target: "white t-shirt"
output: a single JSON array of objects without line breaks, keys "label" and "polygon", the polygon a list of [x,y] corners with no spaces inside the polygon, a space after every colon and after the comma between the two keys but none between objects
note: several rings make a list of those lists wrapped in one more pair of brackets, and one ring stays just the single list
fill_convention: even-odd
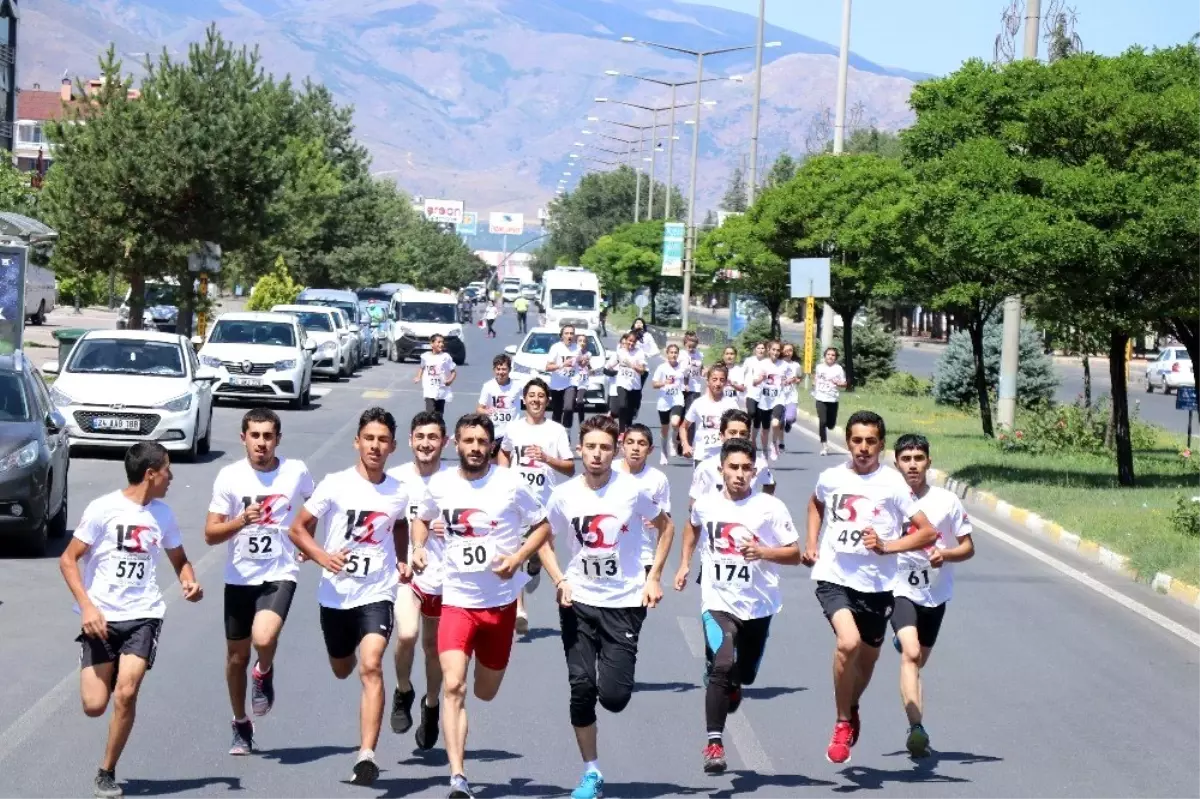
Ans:
[{"label": "white t-shirt", "polygon": [[707,494],[694,504],[690,520],[700,533],[702,610],[723,611],[743,620],[767,617],[781,612],[782,604],[777,565],[763,560],[747,562],[740,552],[740,546],[755,541],[765,547],[788,546],[798,541],[798,535],[785,504],[773,496],[753,493],[744,499],[733,501],[722,492]]},{"label": "white t-shirt", "polygon": [[659,347],[651,334],[647,332],[637,341],[634,347],[642,352],[648,362],[652,358],[658,356],[660,353]]},{"label": "white t-shirt", "polygon": [[[631,477],[641,485],[644,491],[657,501],[662,512],[667,514],[671,513],[671,498],[669,481],[662,471],[646,464],[638,474],[630,473],[628,463],[623,460],[613,462],[613,469]],[[658,541],[658,530],[648,521],[644,527],[644,532],[640,559],[643,566],[649,566],[653,564]]]},{"label": "white t-shirt", "polygon": [[288,535],[291,524],[304,502],[314,492],[314,481],[305,464],[301,460],[280,458],[276,469],[270,472],[256,471],[245,458],[223,467],[216,477],[208,511],[233,519],[252,504],[262,504],[262,517],[258,523],[246,525],[227,542],[228,556],[225,569],[225,583],[233,585],[260,585],[267,582],[296,581],[299,569],[295,549]]},{"label": "white t-shirt", "polygon": [[724,395],[728,398],[734,399],[737,402],[739,409],[745,409],[745,404],[746,392],[737,390],[732,384],[745,385],[745,370],[743,366],[739,365],[728,366],[728,379],[724,391]]},{"label": "white t-shirt", "polygon": [[521,589],[530,580],[527,572],[521,568],[507,581],[492,571],[502,558],[516,553],[520,549],[526,532],[545,518],[545,509],[518,474],[511,470],[491,466],[484,477],[471,481],[462,477],[458,468],[450,468],[436,475],[428,484],[429,496],[440,512],[448,527],[445,545],[443,599],[445,605],[464,608],[499,608],[516,601]]},{"label": "white t-shirt", "polygon": [[785,362],[764,360],[758,370],[759,375],[765,374],[765,378],[758,387],[759,391],[758,408],[766,410],[782,404],[783,379],[787,368]]},{"label": "white t-shirt", "polygon": [[561,424],[548,419],[539,424],[532,424],[528,417],[522,417],[509,424],[501,443],[501,450],[512,458],[511,466],[543,506],[548,500],[552,489],[568,478],[544,462],[534,460],[525,453],[529,446],[538,446],[550,458],[570,460],[574,458],[566,430]]},{"label": "white t-shirt", "polygon": [[669,411],[674,407],[682,407],[684,402],[683,393],[687,384],[687,371],[685,366],[679,362],[674,366],[665,361],[657,366],[652,377],[652,383],[663,381],[664,385],[659,389],[657,404],[657,411]]},{"label": "white t-shirt", "polygon": [[129,500],[119,490],[100,496],[87,505],[73,536],[90,547],[80,561],[83,585],[90,600],[109,622],[164,617],[165,603],[156,580],[156,560],[161,550],[182,547],[181,534],[172,511],[163,501],[155,500],[144,506]]},{"label": "white t-shirt", "polygon": [[[718,453],[707,458],[694,469],[689,495],[692,500],[697,500],[711,493],[721,493],[724,489],[720,463],[720,454],[718,449]],[[751,486],[751,494],[759,493],[767,486],[775,486],[775,481],[766,459],[761,452],[756,455],[756,473]]]},{"label": "white t-shirt", "polygon": [[[949,601],[953,592],[953,564],[947,563],[936,569],[930,566],[927,551],[919,550],[898,554],[898,573],[893,588],[894,595],[908,598],[918,605],[935,607]],[[917,509],[924,512],[939,535],[934,544],[938,549],[957,547],[960,537],[972,535],[974,530],[959,497],[944,488],[930,486],[926,495],[916,501]],[[912,531],[908,527],[905,534]]]},{"label": "white t-shirt", "polygon": [[[387,471],[388,475],[406,486],[409,492],[409,502],[405,515],[410,527],[410,539],[406,559],[410,561],[412,553],[411,525],[421,511],[427,496],[429,483],[435,475],[453,467],[439,465],[439,471],[427,477],[421,475],[412,461]],[[444,538],[431,532],[425,544],[426,554],[426,569],[420,574],[415,574],[411,580],[424,595],[440,595],[442,591],[444,550]]]},{"label": "white t-shirt", "polygon": [[452,397],[452,390],[446,386],[446,380],[457,370],[452,357],[446,351],[438,354],[426,352],[421,355],[423,397],[427,399],[437,399],[449,401]]},{"label": "white t-shirt", "polygon": [[782,379],[784,384],[782,388],[779,403],[788,406],[797,404],[797,391],[795,383],[790,382],[801,370],[802,366],[796,362],[791,360],[781,360],[783,368]]},{"label": "white t-shirt", "polygon": [[685,421],[691,425],[691,436],[694,461],[700,462],[720,451],[722,441],[720,433],[720,420],[725,411],[739,408],[736,401],[724,396],[718,401],[712,400],[707,391],[695,399],[685,415]]},{"label": "white t-shirt", "polygon": [[574,370],[574,374],[572,378],[571,385],[578,389],[582,389],[586,390],[589,385],[592,369],[592,357],[589,351],[585,348],[580,348],[579,355]]},{"label": "white t-shirt", "polygon": [[750,356],[742,363],[742,379],[746,388],[745,398],[758,402],[761,396],[761,384],[755,385],[756,378],[770,362],[766,359],[760,359],[754,356]]},{"label": "white t-shirt", "polygon": [[837,384],[844,382],[846,378],[845,373],[839,362],[831,366],[822,361],[814,370],[814,382],[812,395],[817,401],[837,403],[839,396],[839,388]]},{"label": "white t-shirt", "polygon": [[[321,520],[326,532],[323,548],[330,553],[349,550],[343,569],[337,575],[322,571],[317,600],[321,606],[337,609],[349,609],[381,601],[395,602],[399,577],[393,532],[394,522],[406,518],[411,494],[408,487],[389,475],[378,485],[362,477],[354,466],[325,476],[304,506],[309,513]],[[431,508],[417,511],[423,518],[432,519],[434,515]]]},{"label": "white t-shirt", "polygon": [[616,383],[619,388],[623,388],[628,391],[637,391],[642,389],[642,373],[635,368],[639,366],[643,369],[647,368],[646,358],[641,351],[635,349],[631,351],[625,350],[619,350],[617,356],[617,370]]},{"label": "white t-shirt", "polygon": [[[608,395],[611,397],[617,396],[617,383],[615,375],[606,375],[606,383]],[[617,354],[613,351],[609,351],[605,363],[605,368],[609,370],[616,371],[618,366]]]},{"label": "white t-shirt", "polygon": [[640,606],[646,576],[641,557],[645,524],[657,518],[661,512],[659,501],[649,494],[646,486],[626,473],[613,470],[607,483],[598,490],[589,489],[584,475],[578,475],[554,490],[547,508],[547,517],[557,541],[570,540],[570,560],[564,574],[572,589],[572,601],[595,607],[615,608]]},{"label": "white t-shirt", "polygon": [[489,415],[493,423],[495,440],[499,440],[503,435],[509,423],[519,417],[522,389],[522,385],[511,379],[503,387],[494,379],[490,380],[483,385],[477,404],[489,409]]},{"label": "white t-shirt", "polygon": [[882,465],[868,475],[858,475],[848,463],[823,470],[814,491],[818,501],[825,504],[818,560],[812,570],[812,579],[835,583],[863,592],[891,591],[897,569],[897,556],[880,555],[866,549],[861,540],[864,528],[872,527],[882,541],[894,541],[901,537],[905,523],[918,509],[910,490],[899,473]]},{"label": "white t-shirt", "polygon": [[547,362],[553,362],[559,365],[559,369],[549,372],[549,388],[553,391],[561,391],[571,387],[575,374],[574,366],[562,366],[568,361],[572,361],[579,356],[579,347],[574,343],[567,345],[559,341],[552,346],[547,354]]},{"label": "white t-shirt", "polygon": [[703,356],[698,349],[690,351],[683,349],[680,353],[680,363],[684,365],[687,370],[688,378],[688,386],[686,390],[691,393],[702,393],[708,390],[703,372]]},{"label": "white t-shirt", "polygon": [[499,313],[495,305],[489,304],[485,311],[485,320],[494,320],[498,317]]}]

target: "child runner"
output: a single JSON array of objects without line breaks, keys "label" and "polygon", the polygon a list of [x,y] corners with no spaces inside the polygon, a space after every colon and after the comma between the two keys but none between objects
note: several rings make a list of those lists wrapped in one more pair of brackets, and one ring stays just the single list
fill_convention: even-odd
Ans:
[{"label": "child runner", "polygon": [[728,369],[728,377],[725,389],[725,395],[734,399],[743,410],[746,406],[746,389],[743,366],[737,362],[737,352],[736,347],[729,345],[723,350],[722,361]]},{"label": "child runner", "polygon": [[446,402],[454,398],[450,387],[457,377],[456,366],[451,356],[444,351],[444,337],[440,334],[434,334],[430,340],[430,351],[423,353],[420,360],[420,368],[412,382],[422,384],[422,391],[425,402],[425,410],[444,414]]},{"label": "child runner", "polygon": [[664,449],[660,456],[660,465],[667,465],[670,458],[675,456],[675,444],[679,426],[684,413],[683,402],[684,387],[687,381],[687,370],[679,361],[679,347],[675,344],[669,344],[666,349],[666,361],[657,365],[652,378],[652,386],[659,391],[657,406]]},{"label": "child runner", "polygon": [[521,386],[512,381],[510,376],[512,362],[509,355],[502,353],[493,358],[493,379],[484,384],[477,403],[477,412],[489,416],[492,420],[497,437],[492,454],[493,462],[497,458],[500,448],[500,442],[508,424],[519,416]]},{"label": "child runner", "polygon": [[812,395],[815,401],[821,447],[820,455],[828,455],[827,440],[827,431],[837,426],[839,389],[846,387],[846,375],[838,361],[839,351],[831,346],[825,350],[822,362],[815,368]]}]

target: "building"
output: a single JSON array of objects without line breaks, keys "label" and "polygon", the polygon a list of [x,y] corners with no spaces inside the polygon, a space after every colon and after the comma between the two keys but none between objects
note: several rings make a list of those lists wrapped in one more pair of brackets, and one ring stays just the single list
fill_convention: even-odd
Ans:
[{"label": "building", "polygon": [[[36,84],[30,89],[22,89],[17,96],[17,106],[14,143],[11,149],[15,164],[20,171],[30,172],[38,168],[38,158],[42,158],[42,172],[53,162],[53,146],[46,137],[46,123],[61,119],[66,115],[71,106],[81,101],[70,78],[63,77],[58,91],[46,91]],[[94,78],[85,83],[84,90],[88,96],[99,91],[104,84],[104,78]],[[136,98],[141,95],[137,89],[130,89],[129,98]]]},{"label": "building", "polygon": [[17,97],[18,93],[17,56],[18,28],[19,17],[17,0],[0,0],[0,112],[4,115],[0,121],[0,149],[11,153],[15,147],[15,123],[17,116]]}]

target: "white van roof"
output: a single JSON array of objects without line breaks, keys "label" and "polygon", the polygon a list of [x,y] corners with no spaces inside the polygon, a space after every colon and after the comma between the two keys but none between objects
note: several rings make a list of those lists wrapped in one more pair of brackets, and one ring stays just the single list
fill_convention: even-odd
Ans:
[{"label": "white van roof", "polygon": [[454,295],[444,294],[439,292],[415,290],[404,290],[397,292],[392,299],[404,302],[424,302],[440,304],[448,304],[457,305],[458,301]]}]

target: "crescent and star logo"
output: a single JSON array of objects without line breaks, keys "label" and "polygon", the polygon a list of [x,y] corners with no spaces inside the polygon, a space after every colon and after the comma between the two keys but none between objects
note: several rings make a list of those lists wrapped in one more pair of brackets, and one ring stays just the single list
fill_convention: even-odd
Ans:
[{"label": "crescent and star logo", "polygon": [[379,546],[384,543],[375,536],[384,531],[388,517],[386,513],[374,511],[365,511],[348,510],[347,515],[347,521],[346,538],[354,541],[359,544],[370,546]]},{"label": "crescent and star logo", "polygon": [[858,495],[835,495],[832,505],[833,518],[837,521],[853,522],[858,521],[858,511],[857,504],[866,500],[868,498]]},{"label": "crescent and star logo", "polygon": [[724,555],[739,555],[741,547],[758,541],[757,537],[743,524],[735,522],[709,522],[705,526],[709,534],[710,548],[716,553]]},{"label": "crescent and star logo", "polygon": [[498,522],[490,517],[481,509],[467,508],[465,509],[452,509],[443,511],[443,517],[453,535],[465,537],[480,537],[487,536],[490,532],[498,527]]},{"label": "crescent and star logo", "polygon": [[286,495],[278,494],[271,495],[261,495],[254,497],[242,497],[243,506],[248,507],[253,504],[258,504],[262,506],[262,517],[258,523],[262,525],[280,525],[290,510],[290,499]]},{"label": "crescent and star logo", "polygon": [[[117,525],[118,549],[128,552],[143,553],[147,552],[147,547],[153,543],[154,528],[142,525],[134,525]],[[141,537],[146,535],[146,541]]]},{"label": "crescent and star logo", "polygon": [[621,534],[629,532],[629,528],[627,524],[620,523],[615,516],[608,514],[598,514],[572,518],[571,523],[576,535],[577,540],[581,546],[590,549],[613,549],[618,545]]}]

